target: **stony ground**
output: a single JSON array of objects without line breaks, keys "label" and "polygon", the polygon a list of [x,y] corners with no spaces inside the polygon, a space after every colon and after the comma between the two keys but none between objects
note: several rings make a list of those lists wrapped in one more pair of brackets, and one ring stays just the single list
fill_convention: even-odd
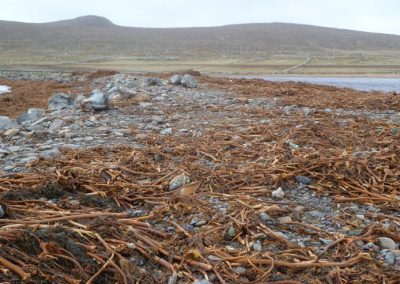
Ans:
[{"label": "stony ground", "polygon": [[[400,98],[398,94],[369,93],[305,84],[263,82],[265,81],[198,77],[199,86],[172,84],[166,74],[160,74],[160,79],[121,74],[101,78],[53,74],[22,78],[9,75],[1,83],[30,90],[29,85],[45,91],[33,104],[24,103],[26,113],[10,104],[8,110],[0,112],[18,120],[0,119],[1,138],[0,142],[0,201],[3,205],[0,214],[0,280],[13,283],[24,277],[36,283],[79,283],[87,281],[99,283],[400,283],[400,202],[398,190],[400,186],[399,146]],[[92,90],[105,96],[109,108],[97,107],[93,101],[85,104]],[[20,100],[27,93],[1,94],[0,103]],[[42,107],[55,91],[68,95],[50,99],[49,110]]]}]

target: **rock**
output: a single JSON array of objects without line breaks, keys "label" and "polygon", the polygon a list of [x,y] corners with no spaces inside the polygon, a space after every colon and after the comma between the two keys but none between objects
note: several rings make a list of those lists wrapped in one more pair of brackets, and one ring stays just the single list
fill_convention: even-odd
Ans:
[{"label": "rock", "polygon": [[57,132],[61,130],[59,129],[63,127],[65,123],[64,120],[60,119],[55,119],[51,124],[49,128],[49,131],[52,132]]},{"label": "rock", "polygon": [[148,78],[146,81],[148,86],[162,86],[163,84],[162,80],[159,78]]},{"label": "rock", "polygon": [[286,106],[283,108],[283,112],[287,115],[289,115],[295,112],[296,112],[297,108],[297,107],[293,105],[291,106]]},{"label": "rock", "polygon": [[324,245],[328,245],[332,243],[333,241],[328,239],[320,238],[319,239]]},{"label": "rock", "polygon": [[18,161],[23,164],[27,164],[37,160],[38,157],[34,155],[30,156],[28,156],[20,160]]},{"label": "rock", "polygon": [[195,225],[197,226],[195,227],[200,227],[205,225],[208,223],[204,220],[199,220]]},{"label": "rock", "polygon": [[208,260],[213,261],[221,261],[223,260],[219,257],[212,255],[208,255]]},{"label": "rock", "polygon": [[7,130],[13,128],[18,128],[19,126],[17,122],[13,120],[6,116],[0,116],[0,130]]},{"label": "rock", "polygon": [[170,82],[175,85],[179,85],[181,84],[182,76],[177,74],[173,75],[170,79]]},{"label": "rock", "polygon": [[272,193],[272,197],[278,199],[282,199],[284,196],[285,195],[281,187],[279,187],[279,188],[273,191]]},{"label": "rock", "polygon": [[262,246],[261,242],[257,240],[252,246],[252,249],[257,252],[261,252],[262,250]]},{"label": "rock", "polygon": [[183,86],[187,88],[196,88],[198,87],[198,83],[196,79],[190,75],[188,74],[187,74],[182,77],[181,82],[182,86]]},{"label": "rock", "polygon": [[28,123],[32,123],[38,120],[44,116],[45,112],[45,110],[37,108],[30,108],[28,111],[20,115],[17,119],[17,120],[19,124]]},{"label": "rock", "polygon": [[194,284],[210,284],[212,283],[207,280],[197,280],[192,283]]},{"label": "rock", "polygon": [[151,122],[155,124],[163,124],[165,121],[164,117],[160,116],[152,116],[151,118]]},{"label": "rock", "polygon": [[303,185],[307,185],[311,183],[311,179],[305,176],[296,176],[295,178],[297,182],[303,184]]},{"label": "rock", "polygon": [[385,256],[385,262],[390,265],[393,265],[395,262],[395,254],[394,256],[393,252],[390,251],[386,253]]},{"label": "rock", "polygon": [[[119,89],[119,90],[121,94],[120,95],[123,97],[127,98],[131,98],[137,94],[137,91],[135,89],[131,89],[127,87],[121,86]],[[118,93],[116,93],[118,94],[120,93]]]},{"label": "rock", "polygon": [[0,203],[0,218],[3,218],[5,215],[5,209],[4,205],[1,205]]},{"label": "rock", "polygon": [[5,136],[10,137],[11,137],[19,133],[20,131],[20,129],[16,128],[13,128],[6,130],[4,133]]},{"label": "rock", "polygon": [[51,149],[53,150],[48,150],[44,151],[39,154],[39,157],[45,159],[55,158],[61,155],[61,152],[60,151],[56,149]]},{"label": "rock", "polygon": [[55,94],[49,98],[48,103],[48,109],[53,110],[58,110],[72,107],[74,104],[72,100],[72,97],[68,94],[61,93],[57,93]]},{"label": "rock", "polygon": [[166,128],[160,131],[161,136],[162,135],[171,135],[172,133],[172,128]]},{"label": "rock", "polygon": [[83,101],[82,103],[86,106],[88,103],[93,110],[97,111],[102,110],[106,110],[109,108],[109,104],[108,97],[103,93],[97,90],[94,90],[91,96]]},{"label": "rock", "polygon": [[226,233],[229,238],[231,238],[235,237],[236,233],[235,228],[232,226],[230,226],[227,231],[227,233]]},{"label": "rock", "polygon": [[326,214],[322,212],[315,210],[314,211],[310,211],[309,214],[315,218],[322,219],[324,219],[326,216]]},{"label": "rock", "polygon": [[395,250],[397,249],[397,245],[396,244],[391,238],[385,237],[381,237],[379,238],[378,239],[378,244],[381,249],[386,249]]},{"label": "rock", "polygon": [[118,101],[122,100],[124,98],[123,95],[119,94],[121,93],[116,92],[115,93],[108,95],[109,101],[115,102]]},{"label": "rock", "polygon": [[258,233],[254,235],[253,238],[256,239],[262,239],[262,240],[267,238],[267,235],[263,233]]},{"label": "rock", "polygon": [[169,185],[169,190],[171,191],[179,188],[191,182],[189,177],[187,175],[183,174],[181,174],[172,179]]},{"label": "rock", "polygon": [[166,231],[170,233],[176,232],[175,231],[175,227],[171,226],[167,227]]},{"label": "rock", "polygon": [[368,250],[372,249],[373,251],[377,252],[379,251],[379,247],[373,243],[371,242],[368,243],[363,245],[362,247],[364,250]]},{"label": "rock", "polygon": [[282,224],[287,224],[292,222],[292,218],[289,216],[283,216],[285,217],[280,217],[278,218],[278,222]]},{"label": "rock", "polygon": [[315,113],[316,109],[314,108],[303,107],[303,112],[305,116],[307,116]]},{"label": "rock", "polygon": [[136,103],[142,103],[149,102],[151,101],[151,97],[149,95],[145,94],[136,94],[138,95],[134,96],[132,100]]},{"label": "rock", "polygon": [[260,219],[264,222],[271,221],[272,219],[267,213],[263,212],[259,214]]},{"label": "rock", "polygon": [[245,273],[247,270],[247,269],[241,266],[237,267],[236,267],[233,269],[236,273],[241,274]]},{"label": "rock", "polygon": [[78,95],[76,99],[75,100],[75,104],[76,106],[80,106],[84,103],[82,102],[87,98],[83,95]]}]

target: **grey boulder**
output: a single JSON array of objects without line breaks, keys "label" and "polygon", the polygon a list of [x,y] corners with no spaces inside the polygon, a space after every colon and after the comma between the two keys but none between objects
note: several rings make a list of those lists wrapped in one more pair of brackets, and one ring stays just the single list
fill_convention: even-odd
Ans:
[{"label": "grey boulder", "polygon": [[162,80],[159,78],[149,78],[145,81],[147,81],[147,85],[150,86],[162,86],[163,84]]},{"label": "grey boulder", "polygon": [[32,123],[38,120],[44,116],[45,112],[45,110],[37,108],[30,108],[28,111],[20,115],[17,119],[17,120],[19,124]]},{"label": "grey boulder", "polygon": [[181,82],[182,86],[186,87],[187,88],[196,88],[198,87],[198,83],[196,79],[192,76],[188,74],[187,74],[182,77]]},{"label": "grey boulder", "polygon": [[72,98],[69,94],[59,93],[57,93],[55,94],[49,98],[48,103],[48,108],[51,110],[58,110],[72,107],[74,104]]},{"label": "grey boulder", "polygon": [[170,78],[170,80],[171,84],[178,85],[182,84],[181,83],[182,77],[181,75],[176,74],[174,75]]},{"label": "grey boulder", "polygon": [[0,130],[7,130],[13,128],[19,128],[19,126],[17,122],[13,120],[6,116],[0,116]]},{"label": "grey boulder", "polygon": [[92,95],[88,98],[84,100],[83,99],[83,104],[86,105],[90,105],[90,107],[94,110],[107,110],[109,107],[109,101],[107,96],[103,93],[97,90],[95,90]]}]

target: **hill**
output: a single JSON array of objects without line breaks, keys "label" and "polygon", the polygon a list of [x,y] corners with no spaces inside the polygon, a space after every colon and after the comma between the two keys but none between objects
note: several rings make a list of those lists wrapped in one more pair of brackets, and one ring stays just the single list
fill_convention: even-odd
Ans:
[{"label": "hill", "polygon": [[147,60],[163,59],[180,60],[197,58],[201,60],[210,59],[218,60],[225,59],[237,59],[248,60],[256,58],[265,60],[272,56],[283,55],[287,57],[295,57],[304,58],[309,55],[316,56],[339,56],[351,53],[359,55],[397,54],[400,49],[400,36],[296,24],[278,23],[250,24],[244,24],[215,27],[187,28],[145,28],[123,27],[114,24],[106,18],[95,16],[85,16],[74,19],[40,24],[0,21],[0,58],[4,64],[50,63],[78,61],[90,59],[96,60],[111,57],[134,57]]}]

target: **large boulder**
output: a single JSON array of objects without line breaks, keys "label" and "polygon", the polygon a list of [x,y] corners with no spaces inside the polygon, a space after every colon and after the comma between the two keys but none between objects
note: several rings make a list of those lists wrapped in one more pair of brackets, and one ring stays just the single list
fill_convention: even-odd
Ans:
[{"label": "large boulder", "polygon": [[13,120],[6,116],[0,116],[0,130],[7,130],[13,128],[19,128],[19,126],[17,122]]},{"label": "large boulder", "polygon": [[69,94],[59,93],[57,93],[55,94],[49,98],[48,102],[48,106],[49,110],[58,110],[72,107],[74,104],[72,98]]},{"label": "large boulder", "polygon": [[182,77],[181,75],[176,74],[174,75],[170,78],[170,80],[171,84],[178,85],[182,84],[181,83]]},{"label": "large boulder", "polygon": [[100,110],[107,110],[109,107],[109,101],[107,96],[103,93],[98,90],[94,90],[91,96],[83,101],[84,106],[88,106],[88,104],[91,108],[92,109],[97,111]]},{"label": "large boulder", "polygon": [[188,74],[187,74],[182,77],[181,82],[182,86],[186,87],[187,88],[197,88],[198,84],[197,80],[192,76]]}]

